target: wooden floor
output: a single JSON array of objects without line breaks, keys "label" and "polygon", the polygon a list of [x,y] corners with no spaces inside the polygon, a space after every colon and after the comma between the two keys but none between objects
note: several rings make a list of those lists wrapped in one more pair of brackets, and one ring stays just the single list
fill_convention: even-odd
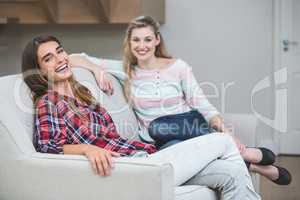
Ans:
[{"label": "wooden floor", "polygon": [[260,190],[261,192],[262,200],[300,200],[300,156],[280,156],[277,161],[276,164],[286,167],[291,173],[293,177],[293,179],[292,183],[288,186],[279,186],[273,183],[262,177],[261,180]]}]

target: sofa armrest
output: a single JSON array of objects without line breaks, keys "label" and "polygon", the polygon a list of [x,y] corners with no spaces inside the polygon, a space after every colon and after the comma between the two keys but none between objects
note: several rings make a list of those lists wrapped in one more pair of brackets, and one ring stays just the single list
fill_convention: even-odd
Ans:
[{"label": "sofa armrest", "polygon": [[243,143],[250,147],[252,147],[256,146],[256,134],[257,120],[254,115],[248,114],[225,113],[223,115],[225,122],[226,127],[233,130],[234,135],[238,137]]},{"label": "sofa armrest", "polygon": [[[103,199],[108,200],[154,200],[172,200],[174,196],[173,171],[171,165],[167,164],[152,163],[144,158],[115,158],[115,167],[112,171],[111,176],[103,177],[94,174],[88,161],[84,156],[54,155],[48,154],[34,153],[31,158],[17,161],[7,161],[15,163],[6,164],[7,168],[3,169],[0,175],[2,180],[8,180],[5,185],[0,186],[0,195],[4,200],[8,200],[12,199],[17,200],[21,199],[30,200],[40,199],[49,200],[61,199],[84,200],[84,199],[95,200]],[[19,192],[14,193],[15,189]]]}]

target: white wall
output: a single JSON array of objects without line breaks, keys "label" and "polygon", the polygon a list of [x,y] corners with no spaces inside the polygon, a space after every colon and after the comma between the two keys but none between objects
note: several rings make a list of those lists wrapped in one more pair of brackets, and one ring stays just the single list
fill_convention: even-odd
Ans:
[{"label": "white wall", "polygon": [[[193,68],[195,74],[200,83],[208,81],[218,88],[219,95],[210,99],[218,108],[224,112],[233,112],[252,113],[251,106],[251,91],[258,81],[271,74],[273,70],[272,64],[273,34],[273,0],[190,0],[186,1],[178,0],[166,0],[166,25],[162,26],[162,32],[167,44],[169,50],[174,56],[179,57],[187,61]],[[254,104],[257,112],[272,118],[273,108],[272,88],[254,95]],[[260,141],[270,138],[272,133],[271,129],[261,123],[258,128]],[[206,94],[215,94],[214,90],[210,87],[205,87]],[[222,86],[230,83],[233,82],[226,92],[222,92]],[[224,95],[225,100],[222,100],[222,95]]]},{"label": "white wall", "polygon": [[[273,0],[166,0],[166,24],[161,26],[161,30],[171,54],[183,59],[193,66],[194,72],[199,82],[209,81],[217,87],[220,96],[209,99],[222,111],[228,112],[251,113],[250,98],[251,90],[258,81],[272,73],[272,28],[273,20]],[[35,35],[49,33],[59,37],[68,51],[77,52],[84,51],[96,55],[109,58],[121,58],[121,49],[124,32],[124,27],[111,28],[100,26],[59,26],[55,25],[49,26],[0,26],[0,76],[20,72],[20,61],[22,49],[27,41]],[[255,95],[254,102],[257,111],[268,116],[272,116],[273,100],[271,90],[265,90]],[[259,130],[259,140],[271,138],[271,129],[261,124]],[[228,84],[233,81],[233,85],[228,88],[226,93],[222,92],[222,84]],[[204,87],[205,91],[208,94],[215,94],[211,87]],[[222,95],[225,95],[225,101],[222,100]]]},{"label": "white wall", "polygon": [[53,35],[59,38],[68,52],[87,52],[94,55],[102,56],[106,58],[121,58],[123,34],[126,27],[114,26],[92,25],[20,25],[0,25],[0,76],[10,74],[21,72],[21,55],[26,43],[36,35],[46,34]]}]

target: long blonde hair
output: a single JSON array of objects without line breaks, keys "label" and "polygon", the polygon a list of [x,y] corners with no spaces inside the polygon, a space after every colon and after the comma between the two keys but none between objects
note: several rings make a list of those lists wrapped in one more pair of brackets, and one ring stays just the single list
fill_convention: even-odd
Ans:
[{"label": "long blonde hair", "polygon": [[132,77],[134,72],[134,67],[138,64],[136,58],[131,51],[131,49],[130,42],[133,29],[139,28],[148,27],[152,28],[156,38],[160,38],[160,42],[156,47],[154,55],[157,57],[162,58],[172,58],[168,54],[166,50],[165,44],[161,34],[159,30],[159,23],[154,20],[151,16],[139,16],[131,21],[128,26],[126,32],[126,33],[123,44],[123,64],[124,70],[127,75],[127,79],[124,86],[125,96],[128,102],[130,102],[131,98],[131,93],[130,89]]}]

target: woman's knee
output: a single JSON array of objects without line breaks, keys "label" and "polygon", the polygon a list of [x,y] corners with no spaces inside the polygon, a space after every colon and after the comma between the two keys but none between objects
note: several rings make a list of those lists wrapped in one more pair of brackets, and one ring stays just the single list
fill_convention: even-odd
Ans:
[{"label": "woman's knee", "polygon": [[161,120],[155,121],[157,120],[155,120],[151,122],[148,128],[148,132],[149,134],[154,140],[166,142],[176,139],[179,139],[178,132],[178,127],[175,127],[176,124],[166,123]]},{"label": "woman's knee", "polygon": [[155,122],[157,121],[152,121],[149,125],[148,130],[148,134],[149,132],[150,137],[156,140],[157,139],[159,134],[160,134],[159,129],[160,123]]}]

